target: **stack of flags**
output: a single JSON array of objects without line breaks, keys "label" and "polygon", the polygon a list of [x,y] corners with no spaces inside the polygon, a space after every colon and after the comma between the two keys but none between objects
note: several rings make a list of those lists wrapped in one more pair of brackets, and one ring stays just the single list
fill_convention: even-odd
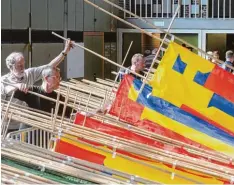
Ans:
[{"label": "stack of flags", "polygon": [[140,80],[134,79],[130,76],[125,76],[124,80],[121,84],[115,101],[110,112],[114,115],[120,115],[121,119],[128,121],[135,125],[148,129],[152,131],[183,142],[221,152],[229,156],[234,157],[234,76],[216,65],[206,60],[175,43],[171,42],[150,84],[145,86],[141,94],[138,93],[142,84]]},{"label": "stack of flags", "polygon": [[[225,71],[218,66],[206,60],[175,43],[171,42],[161,62],[150,83],[145,85],[141,93],[139,91],[142,85],[141,81],[126,74],[120,85],[114,102],[109,113],[130,124],[166,137],[174,140],[208,150],[219,152],[231,158],[234,158],[234,75]],[[110,168],[139,176],[157,182],[169,184],[180,183],[180,184],[203,183],[222,184],[229,183],[191,170],[180,168],[174,168],[170,165],[143,157],[136,155],[132,153],[117,149],[116,152],[144,162],[152,165],[156,168],[149,167],[135,162],[119,156],[113,157],[112,153],[100,149],[105,149],[112,151],[112,147],[101,144],[94,140],[92,141],[72,136],[62,137],[56,144],[55,151],[106,166]],[[82,126],[85,120],[84,126],[112,136],[126,139],[167,151],[195,158],[201,158],[181,148],[174,146],[172,147],[162,143],[135,133],[127,128],[120,128],[93,118],[86,118],[78,113],[75,122],[75,123]],[[172,178],[171,173],[178,174]],[[91,144],[86,146],[84,142]]]}]

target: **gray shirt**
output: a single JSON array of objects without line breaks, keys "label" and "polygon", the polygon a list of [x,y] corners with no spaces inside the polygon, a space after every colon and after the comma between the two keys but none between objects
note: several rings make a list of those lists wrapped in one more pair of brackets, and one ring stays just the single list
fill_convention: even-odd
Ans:
[{"label": "gray shirt", "polygon": [[34,83],[42,79],[42,71],[49,65],[42,65],[44,66],[35,67],[26,69],[24,75],[20,80],[15,78],[11,73],[9,73],[1,77],[1,94],[3,96],[10,96],[13,91],[17,88],[3,83],[2,82],[6,82],[11,84],[14,85],[25,84],[27,88],[33,85],[34,85]]},{"label": "gray shirt", "polygon": [[[2,83],[2,82],[6,82],[14,85],[21,84],[25,84],[27,88],[28,87],[32,86],[36,82],[42,79],[42,71],[49,65],[42,65],[44,66],[35,67],[26,69],[24,75],[20,80],[15,78],[14,76],[9,73],[1,77],[1,94],[2,99],[9,99],[13,91],[17,89],[18,88]],[[21,123],[19,121],[11,120],[11,121],[8,128],[11,129],[19,129]],[[13,97],[12,102],[17,104],[22,105],[26,108],[27,108],[27,104]]]}]

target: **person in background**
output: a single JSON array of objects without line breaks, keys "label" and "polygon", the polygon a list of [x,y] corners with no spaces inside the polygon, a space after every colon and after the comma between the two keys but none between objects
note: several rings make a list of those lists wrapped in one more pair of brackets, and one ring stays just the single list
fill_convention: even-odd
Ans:
[{"label": "person in background", "polygon": [[213,57],[212,61],[213,63],[217,63],[216,60],[219,60],[220,56],[218,51],[213,51]]},{"label": "person in background", "polygon": [[207,54],[212,56],[213,57],[207,56],[206,59],[213,63],[217,63],[217,60],[219,60],[219,53],[220,52],[216,51],[211,52],[213,51],[208,51]]},{"label": "person in background", "polygon": [[[143,71],[145,67],[145,59],[143,55],[138,53],[136,54],[134,54],[131,60],[132,64],[128,69],[132,70],[137,73],[142,75],[142,76],[144,75]],[[96,114],[106,114],[111,107],[111,102],[107,100],[105,104],[104,104],[102,108],[99,108],[88,113],[88,112],[83,111],[79,111],[79,113],[85,116],[90,117],[94,116]],[[131,73],[131,72],[127,70],[124,70],[120,71],[120,80],[122,80],[124,75],[127,74],[129,74],[133,76],[134,78],[141,79],[141,78]]]},{"label": "person in background", "polygon": [[221,66],[223,69],[231,73],[233,73],[233,69],[232,69],[226,65],[233,66],[234,58],[234,54],[232,50],[228,50],[226,53],[226,60]]},{"label": "person in background", "polygon": [[186,46],[186,43],[185,45],[183,42],[181,46],[191,51],[192,52],[193,52],[193,48],[188,46]]},{"label": "person in background", "polygon": [[145,60],[143,55],[139,53],[136,54],[134,54],[131,60],[131,64],[133,64],[129,67],[128,68],[129,70],[124,70],[120,70],[119,79],[122,80],[124,75],[126,74],[130,74],[135,78],[139,79],[141,78],[133,74],[129,71],[130,70],[131,70],[143,76],[144,76],[143,69],[144,71],[145,65]]},{"label": "person in background", "polygon": [[[211,62],[212,62],[212,58],[210,57],[213,56],[213,52],[212,51],[208,51],[207,53],[208,55],[206,55],[206,60],[210,61]],[[212,56],[208,56],[210,55],[211,55]]]},{"label": "person in background", "polygon": [[[128,69],[132,70],[137,73],[142,75],[142,76],[144,75],[143,71],[145,67],[145,59],[143,55],[138,53],[136,54],[134,54],[131,60],[132,64]],[[79,113],[85,116],[90,117],[94,116],[96,114],[102,114],[102,115],[107,113],[107,112],[111,107],[111,102],[107,100],[105,104],[104,104],[102,108],[99,108],[88,113],[88,112],[83,111],[79,111]],[[141,78],[133,74],[128,70],[121,70],[120,73],[120,80],[122,80],[124,75],[127,74],[129,74],[133,76],[134,78],[141,79]]]},{"label": "person in background", "polygon": [[156,47],[154,50],[152,50],[151,54],[146,57],[145,58],[145,66],[146,68],[150,68],[151,65],[155,57],[158,50]]}]

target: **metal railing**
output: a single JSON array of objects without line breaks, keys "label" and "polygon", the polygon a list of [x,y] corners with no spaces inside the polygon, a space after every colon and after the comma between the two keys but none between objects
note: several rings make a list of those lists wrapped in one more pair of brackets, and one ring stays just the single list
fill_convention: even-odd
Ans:
[{"label": "metal railing", "polygon": [[[206,19],[210,18],[219,19],[234,19],[234,0],[119,0],[119,4],[125,9],[143,18],[171,18],[175,12],[179,2],[181,2],[181,8],[177,15],[178,18],[189,18]],[[126,13],[125,13],[123,18],[131,18],[132,16]]]},{"label": "metal railing", "polygon": [[8,133],[7,138],[11,138],[18,141],[34,145],[42,148],[49,149],[50,149],[50,141],[52,137],[52,134],[49,132],[36,128],[32,128],[34,127],[30,128],[29,128],[13,132]]}]

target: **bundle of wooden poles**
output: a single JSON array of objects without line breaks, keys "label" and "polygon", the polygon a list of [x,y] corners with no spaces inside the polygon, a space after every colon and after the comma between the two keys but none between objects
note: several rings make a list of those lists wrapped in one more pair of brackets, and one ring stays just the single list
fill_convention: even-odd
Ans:
[{"label": "bundle of wooden poles", "polygon": [[[87,112],[100,108],[108,95],[108,91],[105,91],[110,81],[99,80],[102,84],[98,82],[91,82],[84,79],[82,83],[75,80],[72,80],[68,82],[62,82],[60,89],[56,92],[65,96],[65,102],[60,102],[56,100],[56,105],[54,113],[51,114],[40,111],[22,107],[13,103],[2,100],[2,114],[9,118],[42,130],[51,133],[52,138],[49,142],[53,143],[53,141],[62,137],[98,150],[113,154],[114,151],[117,157],[118,156],[151,168],[156,168],[155,166],[143,161],[115,151],[113,150],[117,148],[122,151],[130,153],[140,157],[147,158],[153,161],[173,166],[176,161],[176,166],[184,169],[191,170],[227,181],[231,179],[234,174],[234,170],[226,166],[218,164],[219,162],[225,164],[230,164],[230,158],[220,153],[199,148],[153,133],[131,125],[131,131],[140,135],[154,140],[161,143],[174,147],[174,146],[181,147],[190,153],[203,158],[204,159],[195,158],[170,151],[168,151],[134,141],[125,139],[124,137],[118,137],[96,130],[86,127],[84,121],[83,125],[79,125],[73,124],[73,118],[69,119],[56,115],[56,108],[58,108],[59,103],[64,104],[64,109],[68,106],[74,108],[74,113],[81,110]],[[123,129],[130,128],[128,123],[121,121],[117,118],[109,115],[96,115],[92,119],[98,120],[107,125],[113,125]],[[91,144],[85,141],[96,142],[104,146],[108,146],[108,149]],[[94,88],[103,89],[98,93],[94,93]],[[75,136],[75,138],[85,139],[86,141],[77,140],[69,136]],[[41,95],[37,95],[43,98],[48,98]],[[3,139],[6,138],[6,134],[3,134]],[[218,163],[209,162],[210,160],[218,162]],[[8,123],[6,121],[5,126],[6,128]],[[180,178],[188,178],[183,176]],[[77,94],[79,94],[79,99]]]},{"label": "bundle of wooden poles", "polygon": [[[3,163],[1,167],[2,171],[2,181],[25,182],[29,184],[32,183],[39,183],[54,184],[60,182],[68,182],[69,178],[71,182],[78,184],[110,184],[108,183],[122,184],[127,182],[131,179],[131,175],[114,170],[108,168],[100,165],[61,154],[57,153],[35,146],[13,140],[8,138],[2,142],[2,148],[1,150]],[[150,181],[148,181],[139,177],[140,178],[135,179],[135,182],[140,183],[153,183]],[[35,169],[33,173],[32,171],[25,167],[30,167]],[[66,175],[66,177],[61,180],[61,176],[65,177],[63,176]],[[36,168],[39,172],[35,172]],[[58,177],[52,177],[52,175],[56,176]],[[108,175],[112,173],[112,176]],[[49,173],[51,176],[48,176]],[[60,179],[58,178],[60,175]]]},{"label": "bundle of wooden poles", "polygon": [[[21,106],[10,101],[2,100],[2,114],[3,118],[2,125],[2,157],[5,162],[2,166],[2,183],[26,183],[30,184],[37,183],[59,183],[55,179],[42,177],[28,172],[26,173],[14,165],[9,165],[13,163],[19,163],[25,165],[37,166],[42,171],[49,170],[50,173],[55,172],[62,174],[68,175],[69,177],[83,179],[84,183],[124,183],[128,182],[132,183],[133,178],[135,183],[151,184],[159,183],[154,181],[136,176],[136,174],[128,174],[100,165],[63,155],[50,150],[62,137],[85,146],[117,156],[147,167],[163,171],[169,174],[172,172],[160,167],[125,154],[129,153],[135,156],[171,166],[174,168],[179,168],[220,179],[226,182],[233,182],[234,170],[228,165],[234,165],[231,158],[218,152],[203,149],[145,130],[125,122],[117,117],[108,114],[104,115],[99,115],[94,112],[104,107],[115,99],[115,94],[119,85],[116,81],[118,77],[118,72],[111,72],[116,75],[115,80],[97,78],[95,82],[84,79],[81,82],[73,79],[67,82],[61,81],[60,88],[56,91],[58,95],[57,99],[53,99],[36,93],[28,92],[56,103],[55,109],[48,113],[30,108]],[[74,124],[75,115],[78,112],[88,113],[93,115],[92,119],[100,121],[104,124],[114,126],[118,128],[124,129],[128,128],[134,133],[170,147],[181,147],[189,153],[197,156],[197,158],[151,146],[121,137],[114,136],[95,129],[87,128],[85,118],[82,125]],[[163,38],[158,37],[128,22],[98,6],[88,0],[83,1],[124,23],[160,41],[161,44],[150,68],[146,71],[144,76],[131,72],[137,76],[142,78],[143,84],[142,88],[150,79],[155,71],[154,64],[160,62],[161,57],[159,53],[164,52],[170,42],[175,39],[184,42],[180,39],[169,33],[172,24],[178,12],[179,8],[177,9],[169,26],[167,31],[158,28],[151,23],[107,0],[102,1],[137,18],[152,26],[154,28],[165,34]],[[38,129],[48,134],[46,144],[47,148],[38,146],[34,146],[34,142],[29,141],[29,133],[34,129]],[[21,130],[16,133],[9,133],[7,136],[7,128],[12,120],[32,126],[28,131]],[[131,43],[124,59],[122,65],[114,62],[78,44],[75,45],[82,48],[87,51],[118,67],[129,70],[123,66],[132,44]],[[67,107],[73,108],[73,112],[70,118],[65,118],[64,114]],[[202,183],[180,174],[176,175],[193,183]],[[63,114],[58,116],[58,109],[60,104],[64,105]],[[207,55],[205,52],[185,42],[185,44],[193,48],[202,54]],[[65,97],[65,102],[58,101],[61,95]],[[55,33],[52,33],[62,39],[68,40]],[[19,133],[21,137],[11,137],[16,135]],[[222,63],[222,61],[217,60],[216,63]],[[101,145],[94,145],[93,142]],[[26,133],[27,137],[22,136]],[[118,152],[119,149],[124,152]],[[20,140],[21,142],[15,141]]]}]

